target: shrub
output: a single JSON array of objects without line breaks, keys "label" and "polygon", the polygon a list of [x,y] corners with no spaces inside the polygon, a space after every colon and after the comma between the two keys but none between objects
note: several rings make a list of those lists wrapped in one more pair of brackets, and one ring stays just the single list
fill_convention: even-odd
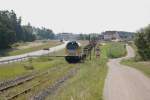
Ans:
[{"label": "shrub", "polygon": [[136,45],[138,50],[137,50],[139,54],[143,60],[150,60],[150,25],[144,28],[139,30],[136,35],[135,40],[135,45]]}]

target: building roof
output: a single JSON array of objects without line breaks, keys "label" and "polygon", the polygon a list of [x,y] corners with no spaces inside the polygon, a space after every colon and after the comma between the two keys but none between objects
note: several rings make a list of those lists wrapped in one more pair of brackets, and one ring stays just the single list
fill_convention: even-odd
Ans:
[{"label": "building roof", "polygon": [[117,31],[106,31],[101,34],[105,35],[111,35],[116,34]]}]

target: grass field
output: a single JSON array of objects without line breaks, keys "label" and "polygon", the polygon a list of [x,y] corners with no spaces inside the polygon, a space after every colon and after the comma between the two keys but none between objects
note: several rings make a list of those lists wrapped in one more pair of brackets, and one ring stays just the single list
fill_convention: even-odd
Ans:
[{"label": "grass field", "polygon": [[[65,75],[68,71],[69,70],[75,66],[71,64],[69,64],[65,61],[64,60],[60,60],[59,63],[57,62],[53,65],[55,66],[52,66],[48,68],[49,70],[49,73],[45,75],[43,75],[32,80],[25,83],[20,86],[18,86],[14,88],[9,90],[9,92],[13,93],[16,92],[20,91],[24,89],[29,88],[30,85],[31,87],[36,84],[40,83],[40,85],[38,87],[32,88],[32,90],[27,93],[20,96],[15,100],[27,100],[32,99],[30,98],[34,95],[36,95],[44,89],[54,84],[56,80],[57,80],[61,77]],[[49,69],[51,68],[53,67],[53,69],[56,69],[54,70]],[[7,95],[7,92],[6,93]]]},{"label": "grass field", "polygon": [[[41,50],[44,48],[51,48],[49,47],[55,46],[61,44],[59,41],[45,41],[47,42],[40,44],[42,45],[33,46],[35,45],[32,46],[20,49],[19,49],[18,45],[17,47],[13,47],[12,49],[2,50],[1,49],[0,54],[1,58],[3,56],[10,56],[22,54],[34,51]],[[23,46],[28,44],[26,43],[20,43],[19,46],[22,46],[23,44]]]},{"label": "grass field", "polygon": [[[65,58],[61,58],[50,60],[48,59],[50,58],[37,58],[39,59],[34,59],[33,63],[35,70],[33,71],[38,70],[40,70],[40,72],[48,71],[48,74],[44,75],[43,75],[32,80],[20,85],[21,86],[17,86],[14,88],[9,89],[9,93],[7,90],[4,94],[0,94],[0,97],[6,95],[11,94],[11,95],[30,87],[31,87],[36,84],[41,84],[37,87],[31,89],[33,90],[28,91],[30,92],[24,94],[20,96],[16,99],[14,100],[28,100],[34,95],[35,95],[44,89],[51,85],[57,80],[61,77],[65,75],[67,72],[69,70],[75,66],[73,64],[69,64],[63,59]],[[19,71],[21,69],[14,69]],[[6,99],[1,99],[4,100]],[[21,65],[20,67],[22,67]]]},{"label": "grass field", "polygon": [[127,65],[131,67],[133,67],[141,71],[146,75],[150,77],[150,61],[148,62],[149,61],[146,62],[142,61],[138,61],[138,62],[133,59],[129,59],[127,60],[123,60],[121,63],[125,65]]},{"label": "grass field", "polygon": [[[7,79],[12,78],[25,74],[29,73],[33,71],[42,70],[46,70],[46,69],[60,65],[63,62],[65,62],[64,58],[57,58],[51,57],[53,58],[44,57],[40,57],[35,59],[30,59],[26,61],[17,62],[6,64],[4,64],[0,65],[0,81]],[[64,50],[60,50],[62,51],[58,51],[54,53],[50,53],[50,55],[64,55],[65,51],[64,53]],[[32,65],[34,69],[32,70],[28,70],[23,66],[30,66],[28,65]]]},{"label": "grass field", "polygon": [[[32,63],[28,62],[30,61],[25,61],[13,63],[2,65],[0,65],[0,81],[7,79],[12,78],[25,74],[29,73],[33,71],[41,70],[45,70],[49,68],[57,66],[63,62],[60,61],[65,59],[61,58],[54,59],[44,58],[39,58],[37,59],[33,59]],[[32,70],[28,70],[23,66],[31,66],[29,65],[33,66],[34,69]]]},{"label": "grass field", "polygon": [[107,51],[108,57],[111,58],[118,58],[126,55],[126,51],[125,44],[120,42],[110,42],[112,43],[108,43],[108,47],[109,49]]},{"label": "grass field", "polygon": [[50,95],[47,99],[47,100],[51,99],[52,100],[102,100],[103,96],[102,98],[104,83],[107,72],[107,68],[106,63],[108,59],[106,50],[107,50],[108,47],[106,46],[102,46],[101,49],[101,58],[96,58],[93,54],[91,62],[90,60],[85,61],[85,63],[76,64],[76,66],[80,66],[80,69],[75,76],[67,81],[62,88],[59,89],[54,95]]}]

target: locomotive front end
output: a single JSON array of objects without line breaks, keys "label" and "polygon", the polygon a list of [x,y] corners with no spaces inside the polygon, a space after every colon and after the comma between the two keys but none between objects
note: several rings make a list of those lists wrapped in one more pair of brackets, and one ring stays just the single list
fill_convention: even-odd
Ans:
[{"label": "locomotive front end", "polygon": [[76,63],[80,62],[81,58],[80,54],[81,52],[80,45],[75,41],[70,41],[72,42],[68,42],[66,46],[66,57],[65,58],[68,63]]}]

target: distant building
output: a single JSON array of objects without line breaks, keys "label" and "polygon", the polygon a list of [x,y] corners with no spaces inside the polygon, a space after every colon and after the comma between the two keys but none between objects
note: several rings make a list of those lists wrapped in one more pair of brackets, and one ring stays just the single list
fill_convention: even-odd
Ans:
[{"label": "distant building", "polygon": [[120,39],[120,38],[117,33],[116,31],[105,31],[107,32],[103,32],[102,35],[104,36],[104,40],[111,40]]},{"label": "distant building", "polygon": [[78,37],[78,35],[71,33],[61,33],[57,34],[57,39],[62,40],[76,40]]},{"label": "distant building", "polygon": [[99,39],[101,40],[110,41],[118,41],[129,40],[133,39],[134,33],[130,32],[118,31],[105,31],[104,33],[103,31],[101,35],[99,35]]}]

